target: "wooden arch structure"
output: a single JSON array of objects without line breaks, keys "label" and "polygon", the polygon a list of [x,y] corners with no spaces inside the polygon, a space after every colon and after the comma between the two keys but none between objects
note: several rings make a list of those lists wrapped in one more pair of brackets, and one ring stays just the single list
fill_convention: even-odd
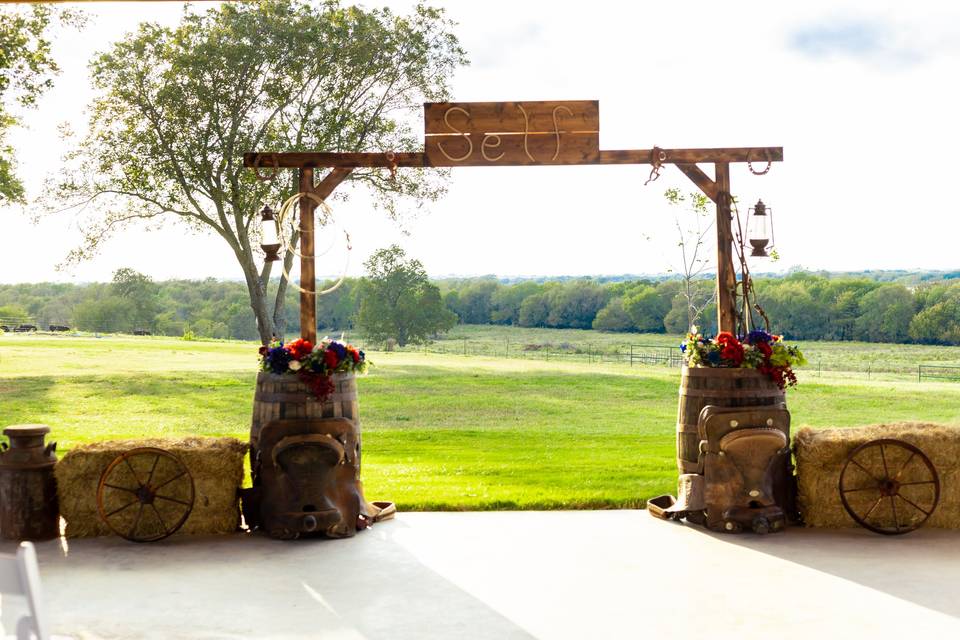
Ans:
[{"label": "wooden arch structure", "polygon": [[[717,260],[717,310],[719,331],[736,332],[736,274],[733,262],[732,202],[730,182],[730,164],[783,161],[783,147],[609,150],[599,150],[599,103],[595,101],[536,102],[428,103],[424,104],[425,150],[416,152],[356,153],[302,152],[253,152],[244,154],[244,165],[252,169],[299,169],[299,191],[324,200],[357,168],[384,168],[394,171],[400,168],[478,166],[571,165],[606,165],[625,164],[652,165],[651,178],[658,176],[662,165],[676,165],[716,206]],[[300,224],[301,286],[300,311],[301,337],[316,342],[316,303],[314,221],[315,201],[311,198],[300,198]],[[321,181],[315,182],[315,169],[330,169]],[[714,164],[711,178],[698,164]]]}]

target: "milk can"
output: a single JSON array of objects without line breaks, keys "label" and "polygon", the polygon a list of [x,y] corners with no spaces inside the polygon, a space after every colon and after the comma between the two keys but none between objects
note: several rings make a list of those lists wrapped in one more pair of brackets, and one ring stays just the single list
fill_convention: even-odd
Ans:
[{"label": "milk can", "polygon": [[5,443],[0,454],[0,537],[10,540],[46,540],[59,536],[59,514],[56,483],[54,473],[56,443],[44,444],[45,435],[51,430],[45,425],[18,425],[5,428],[3,432],[9,439],[9,448]]}]

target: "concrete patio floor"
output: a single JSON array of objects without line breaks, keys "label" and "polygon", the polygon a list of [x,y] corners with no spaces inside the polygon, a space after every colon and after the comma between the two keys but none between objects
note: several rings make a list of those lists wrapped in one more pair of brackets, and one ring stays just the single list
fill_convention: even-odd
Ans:
[{"label": "concrete patio floor", "polygon": [[960,637],[960,531],[923,530],[901,537],[883,537],[858,529],[839,531],[796,529],[769,536],[711,534],[697,527],[653,520],[645,511],[581,512],[406,513],[347,540],[274,541],[255,534],[212,538],[176,537],[156,544],[138,545],[115,538],[68,541],[66,553],[60,541],[38,544],[45,602],[56,633],[81,638],[322,638],[326,639],[521,638],[849,638]]}]

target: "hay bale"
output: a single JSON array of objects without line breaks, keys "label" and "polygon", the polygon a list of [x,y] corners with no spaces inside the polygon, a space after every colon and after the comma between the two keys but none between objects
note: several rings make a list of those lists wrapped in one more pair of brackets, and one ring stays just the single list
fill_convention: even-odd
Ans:
[{"label": "hay bale", "polygon": [[[234,438],[188,437],[182,438],[103,441],[80,446],[69,451],[55,466],[61,515],[66,521],[66,536],[71,537],[88,537],[114,534],[98,515],[96,496],[101,475],[110,463],[121,454],[138,447],[156,447],[175,454],[188,469],[194,481],[195,499],[193,511],[177,533],[196,534],[224,534],[236,531],[240,517],[237,494],[244,475],[244,458],[248,445]],[[147,459],[147,469],[137,469],[138,476],[146,477],[152,460]],[[155,477],[170,477],[174,474],[162,475],[166,471],[158,466]],[[165,506],[157,502],[162,515],[165,509],[174,509],[176,505]],[[136,507],[130,507],[128,516],[132,523]],[[117,507],[109,503],[104,505],[108,511]],[[117,496],[110,496],[110,500],[117,501]]]},{"label": "hay bale", "polygon": [[[915,446],[924,452],[934,465],[939,475],[941,488],[939,505],[924,526],[944,528],[960,528],[960,426],[912,422],[857,427],[825,429],[802,428],[796,433],[794,444],[797,466],[798,488],[798,504],[807,526],[836,528],[857,526],[842,506],[838,488],[840,475],[847,458],[854,448],[871,440],[889,438],[902,440]],[[932,485],[904,488],[904,496],[909,491],[915,492],[911,497],[914,501],[932,496]],[[861,505],[856,500],[869,500],[868,496],[851,493],[847,497],[854,509]],[[889,467],[897,468],[908,460],[894,457],[887,460]],[[883,470],[867,468],[875,473]],[[909,464],[922,464],[915,460]]]}]

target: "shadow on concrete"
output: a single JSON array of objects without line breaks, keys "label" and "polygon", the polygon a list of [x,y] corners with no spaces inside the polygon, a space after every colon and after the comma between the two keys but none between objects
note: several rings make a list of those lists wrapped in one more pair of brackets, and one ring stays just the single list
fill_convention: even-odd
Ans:
[{"label": "shadow on concrete", "polygon": [[305,637],[387,639],[455,638],[528,639],[534,637],[472,595],[430,569],[393,540],[393,534],[408,525],[393,520],[346,540],[275,541],[257,533],[215,537],[175,537],[156,544],[136,545],[114,537],[68,541],[65,555],[58,540],[38,545],[45,600],[56,632],[96,637],[193,638]]},{"label": "shadow on concrete", "polygon": [[766,554],[835,576],[960,619],[960,600],[957,596],[956,585],[960,584],[960,531],[937,529],[921,529],[902,536],[882,536],[860,528],[842,529],[789,528],[785,533],[762,536],[747,534],[727,535],[696,527],[705,534],[718,540]]}]

